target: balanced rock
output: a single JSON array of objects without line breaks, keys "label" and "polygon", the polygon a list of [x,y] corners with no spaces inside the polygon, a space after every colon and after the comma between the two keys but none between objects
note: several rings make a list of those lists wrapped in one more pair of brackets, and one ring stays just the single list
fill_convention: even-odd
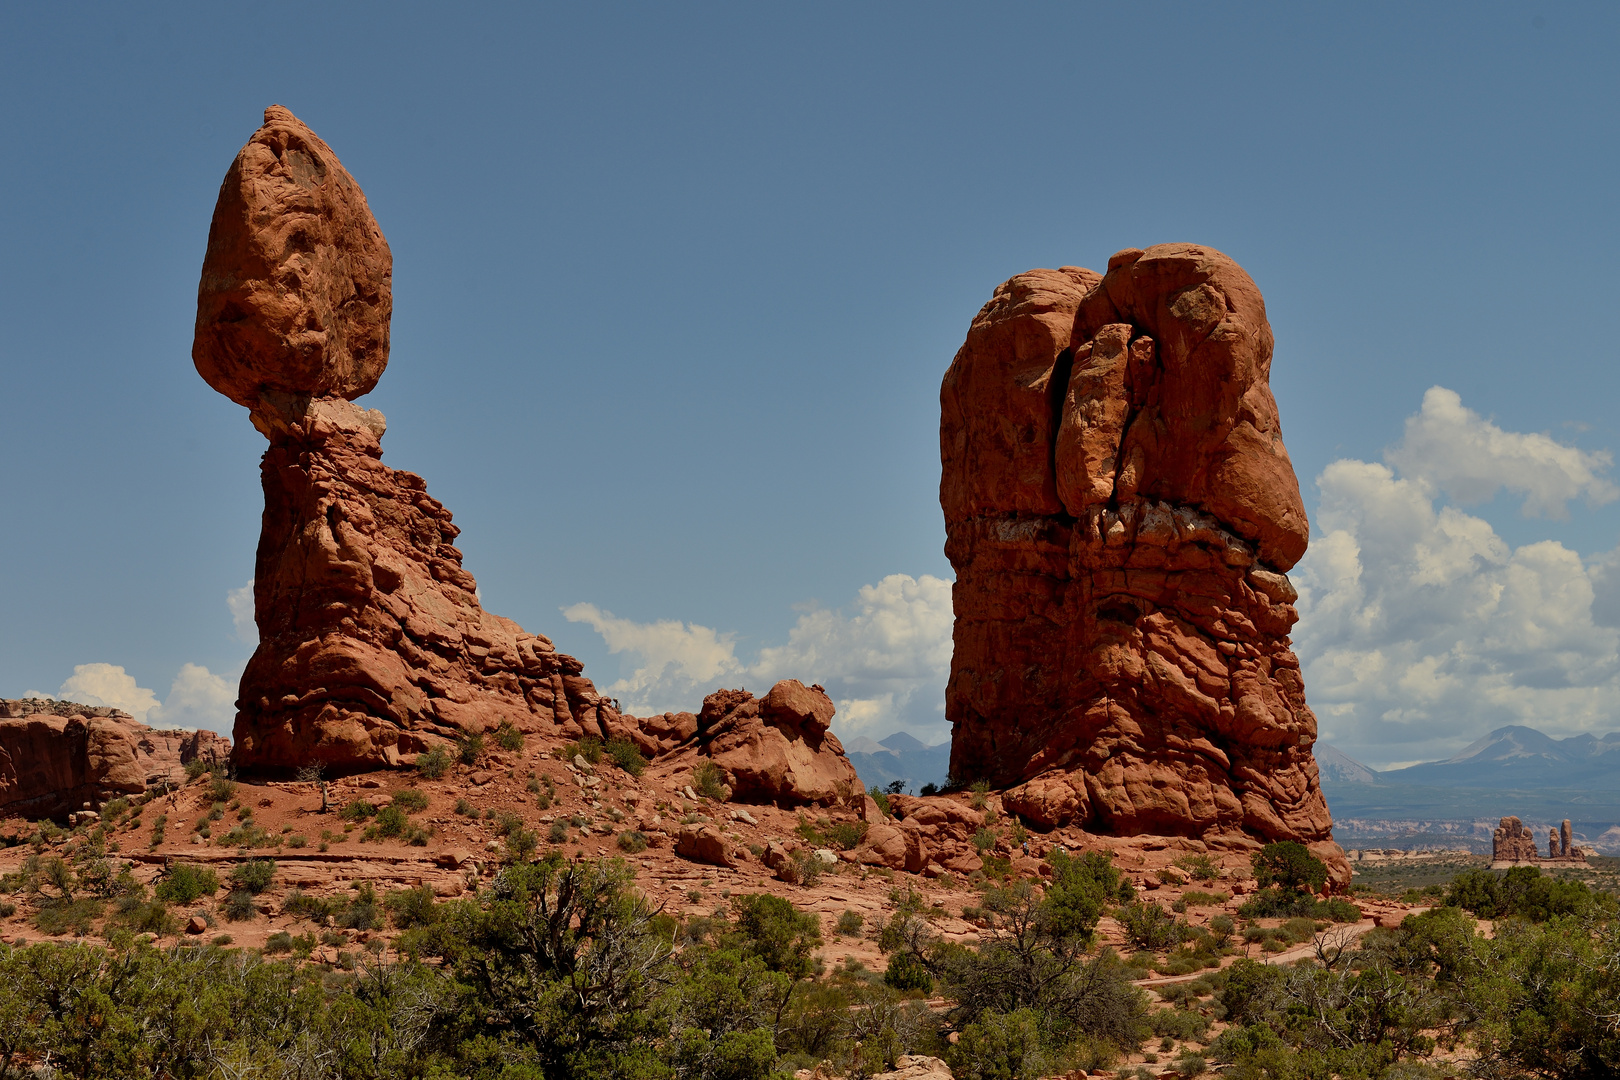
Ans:
[{"label": "balanced rock", "polygon": [[397,764],[437,743],[509,724],[573,738],[624,727],[613,705],[599,696],[577,660],[556,651],[549,640],[483,610],[454,541],[459,531],[419,477],[381,464],[384,417],[350,402],[376,385],[388,357],[391,255],[360,189],[328,146],[284,108],[272,106],[222,183],[200,284],[193,361],[210,386],[251,410],[252,423],[271,442],[260,466],[266,504],[255,568],[254,599],[260,642],[242,677],[235,730],[237,764],[269,773],[319,765],[338,773]]},{"label": "balanced rock", "polygon": [[1030,271],[1003,283],[975,319],[941,386],[941,501],[947,524],[946,552],[956,570],[954,652],[945,708],[953,726],[952,774],[1008,790],[1002,804],[1037,826],[1076,825],[1123,834],[1218,835],[1324,843],[1320,853],[1343,860],[1328,840],[1330,822],[1311,751],[1317,731],[1287,634],[1298,617],[1287,572],[1306,550],[1307,521],[1268,383],[1273,341],[1260,291],[1237,263],[1209,247],[1169,244],[1115,254],[1104,276],[1078,267]]},{"label": "balanced rock", "polygon": [[388,359],[392,262],[389,248],[359,186],[327,145],[283,106],[274,105],[265,110],[264,123],[243,148],[224,177],[213,217],[201,278],[193,354],[197,369],[213,388],[252,410],[266,393],[352,399],[373,389]]}]

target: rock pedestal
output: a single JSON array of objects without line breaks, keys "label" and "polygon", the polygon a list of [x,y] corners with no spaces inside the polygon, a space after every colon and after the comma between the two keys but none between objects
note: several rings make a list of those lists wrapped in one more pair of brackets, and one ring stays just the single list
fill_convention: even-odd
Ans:
[{"label": "rock pedestal", "polygon": [[1174,244],[1117,253],[1103,276],[1078,267],[1029,271],[1002,284],[976,318],[941,387],[941,501],[947,528],[946,552],[956,570],[954,652],[945,710],[953,725],[952,774],[961,782],[983,779],[1007,791],[1003,805],[1037,826],[1072,824],[1123,834],[1245,833],[1251,837],[1326,842],[1331,824],[1311,752],[1317,729],[1287,635],[1297,617],[1288,571],[1306,550],[1307,521],[1268,384],[1273,342],[1259,289],[1233,260],[1207,247]]},{"label": "rock pedestal", "polygon": [[599,695],[576,659],[556,652],[550,641],[482,609],[454,542],[459,530],[419,477],[381,464],[384,417],[351,402],[374,387],[388,363],[392,255],[359,187],[328,146],[284,108],[273,105],[226,175],[216,204],[200,285],[193,356],[198,372],[218,391],[250,409],[251,422],[271,443],[260,465],[266,506],[255,568],[255,614],[261,641],[243,674],[235,726],[237,763],[268,774],[319,765],[335,773],[397,764],[434,744],[510,723],[521,730],[608,736],[625,728],[614,705]]}]

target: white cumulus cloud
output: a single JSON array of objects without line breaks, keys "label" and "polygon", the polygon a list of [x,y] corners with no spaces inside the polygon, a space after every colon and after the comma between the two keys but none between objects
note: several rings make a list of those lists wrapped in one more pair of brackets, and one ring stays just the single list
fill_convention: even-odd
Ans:
[{"label": "white cumulus cloud", "polygon": [[1501,489],[1523,496],[1522,511],[1526,517],[1567,518],[1567,503],[1583,497],[1589,505],[1600,505],[1620,497],[1620,488],[1600,474],[1613,464],[1608,452],[1589,452],[1560,443],[1546,434],[1507,432],[1461,404],[1460,394],[1436,385],[1425,393],[1420,412],[1407,419],[1403,441],[1385,453],[1386,460],[1405,476],[1460,503],[1472,504],[1490,501]]},{"label": "white cumulus cloud", "polygon": [[207,728],[229,734],[234,723],[236,688],[225,678],[211,673],[205,666],[185,663],[171,684],[167,698],[160,701],[153,690],[143,687],[122,666],[98,662],[74,666],[73,673],[53,696],[30,690],[25,697],[51,697],[80,704],[116,708],[128,713],[138,721],[157,727]]},{"label": "white cumulus cloud", "polygon": [[254,580],[250,579],[243,587],[227,591],[226,603],[232,617],[235,636],[242,642],[257,645],[259,638],[255,617]]},{"label": "white cumulus cloud", "polygon": [[72,676],[65,680],[56,696],[60,699],[87,705],[115,708],[127,712],[138,721],[144,721],[148,713],[159,706],[159,702],[153,691],[139,686],[136,680],[121,666],[97,662],[75,666]]},{"label": "white cumulus cloud", "polygon": [[1303,663],[1308,697],[1322,724],[1322,737],[1376,767],[1445,757],[1494,727],[1520,723],[1558,735],[1615,729],[1620,701],[1620,550],[1589,561],[1553,539],[1512,547],[1484,520],[1443,502],[1489,499],[1500,488],[1525,495],[1525,513],[1559,516],[1574,497],[1602,503],[1616,496],[1614,486],[1599,476],[1609,457],[1558,444],[1547,436],[1506,432],[1466,409],[1452,392],[1434,387],[1385,464],[1348,460],[1334,461],[1318,478],[1321,499],[1309,551],[1293,574],[1301,594],[1295,644]]},{"label": "white cumulus cloud", "polygon": [[172,683],[168,695],[160,706],[151,713],[147,722],[155,726],[189,728],[206,728],[228,734],[234,725],[236,690],[235,685],[201,665],[185,663]]},{"label": "white cumulus cloud", "polygon": [[861,588],[846,610],[817,609],[800,613],[784,645],[761,648],[750,661],[737,656],[736,635],[672,619],[639,623],[582,603],[563,609],[568,620],[589,625],[603,637],[611,652],[626,654],[635,665],[629,674],[603,689],[635,714],[696,709],[704,695],[720,687],[742,685],[761,693],[778,679],[793,678],[825,686],[839,708],[833,726],[840,735],[883,735],[902,728],[932,743],[949,734],[943,719],[944,690],[951,656],[952,613],[949,582],[927,575],[894,574]]}]

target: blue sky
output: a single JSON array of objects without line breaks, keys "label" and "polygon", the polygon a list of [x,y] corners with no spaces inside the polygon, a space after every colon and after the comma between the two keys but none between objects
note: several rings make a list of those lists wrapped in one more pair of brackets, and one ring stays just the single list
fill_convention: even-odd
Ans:
[{"label": "blue sky", "polygon": [[263,441],[188,361],[197,276],[218,181],[270,102],[286,104],[332,145],[363,186],[396,256],[392,363],[367,403],[389,416],[385,461],[420,473],[455,514],[486,605],[582,656],[595,679],[653,707],[719,682],[822,677],[840,698],[846,734],[940,736],[943,528],[937,501],[937,385],[973,314],[1002,279],[1032,266],[1102,265],[1115,249],[1180,239],[1213,245],[1238,259],[1264,290],[1277,341],[1273,388],[1320,544],[1297,575],[1308,595],[1298,643],[1326,737],[1375,765],[1448,754],[1499,722],[1534,722],[1557,734],[1620,728],[1620,604],[1607,591],[1620,525],[1606,454],[1619,446],[1615,244],[1619,11],[1583,4],[1329,5],[291,5],[0,7],[0,251],[0,694],[148,690],[152,720],[217,723],[250,646],[226,600],[251,577]]}]

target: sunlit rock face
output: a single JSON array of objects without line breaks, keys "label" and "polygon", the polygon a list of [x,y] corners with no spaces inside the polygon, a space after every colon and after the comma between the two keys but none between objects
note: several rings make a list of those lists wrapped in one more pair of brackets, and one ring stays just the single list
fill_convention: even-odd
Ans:
[{"label": "sunlit rock face", "polygon": [[1297,617],[1288,573],[1307,549],[1308,523],[1268,382],[1274,342],[1259,289],[1235,261],[1205,246],[1170,244],[1117,253],[1103,275],[1076,267],[1030,271],[1003,283],[974,320],[941,388],[941,500],[947,527],[946,552],[956,570],[954,652],[946,705],[953,726],[952,775],[1009,789],[1003,804],[1036,825],[1076,824],[1102,831],[1325,842],[1331,825],[1311,751],[1317,732],[1288,634]]},{"label": "sunlit rock face", "polygon": [[383,414],[351,403],[376,385],[388,361],[392,254],[359,186],[327,145],[286,109],[274,105],[226,174],[213,217],[200,285],[193,357],[198,371],[216,390],[251,410],[249,418],[270,443],[260,466],[266,505],[255,567],[255,614],[261,640],[242,677],[235,728],[237,764],[273,773],[317,765],[339,772],[397,764],[432,744],[510,723],[522,730],[568,736],[623,733],[625,721],[584,675],[579,661],[556,651],[549,640],[483,610],[454,542],[459,530],[419,477],[382,464]]}]

